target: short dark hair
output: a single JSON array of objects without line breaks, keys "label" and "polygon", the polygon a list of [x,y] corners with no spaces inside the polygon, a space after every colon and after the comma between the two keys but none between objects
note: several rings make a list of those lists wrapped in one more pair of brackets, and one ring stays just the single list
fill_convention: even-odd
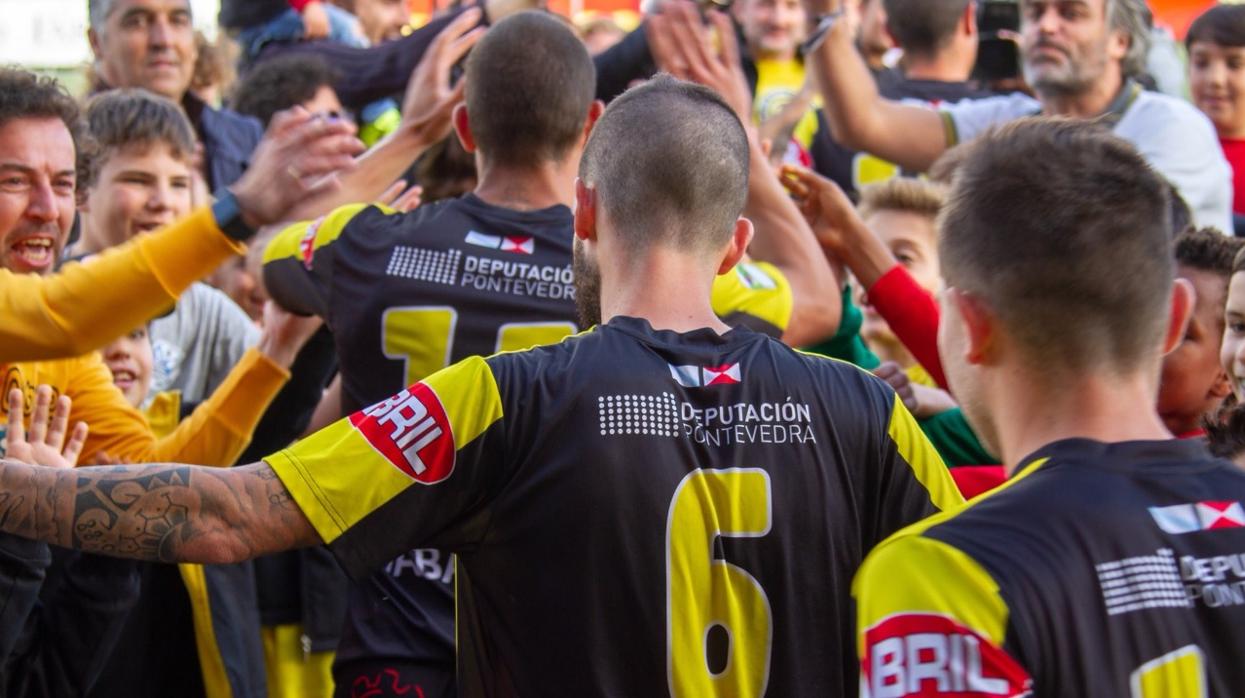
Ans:
[{"label": "short dark hair", "polygon": [[14,120],[30,118],[56,118],[64,123],[74,141],[75,149],[79,149],[82,133],[81,113],[78,104],[55,79],[15,68],[0,68],[0,128]]},{"label": "short dark hair", "polygon": [[[712,90],[664,74],[626,92],[611,104],[594,128],[580,162],[579,177],[597,191],[601,209],[634,250],[661,241],[682,249],[709,250],[727,242],[745,203],[748,188],[749,148],[744,128],[733,110]],[[657,239],[663,233],[674,238]]]},{"label": "short dark hair", "polygon": [[585,47],[565,24],[543,12],[524,11],[507,18],[492,27],[472,50],[466,65],[466,103],[472,135],[483,157],[491,162],[507,165],[526,165],[563,159],[578,142],[595,95],[596,78],[594,65]]},{"label": "short dark hair", "polygon": [[1171,232],[1173,237],[1177,236],[1183,232],[1194,227],[1194,221],[1192,211],[1187,203],[1177,189],[1168,180],[1167,185],[1170,202]]},{"label": "short dark hair", "polygon": [[285,55],[262,61],[251,68],[235,86],[231,106],[235,112],[257,117],[266,128],[276,113],[303,103],[313,98],[321,87],[333,87],[339,78],[338,74],[322,57],[303,53],[293,55]]},{"label": "short dark hair", "polygon": [[932,56],[949,43],[954,34],[959,21],[971,0],[882,0],[887,16],[887,26],[896,43],[906,54],[924,57]]},{"label": "short dark hair", "polygon": [[1245,6],[1233,4],[1221,4],[1212,7],[1194,20],[1186,35],[1186,47],[1191,48],[1194,42],[1205,42],[1227,47],[1245,47]]},{"label": "short dark hair", "polygon": [[951,195],[939,225],[939,250],[943,274],[948,284],[974,294],[990,307],[1033,364],[1049,371],[1074,372],[1106,370],[1122,376],[1154,360],[1166,325],[1175,265],[1171,251],[1170,208],[1167,183],[1151,169],[1135,148],[1098,124],[1068,119],[1025,118],[988,131],[971,150],[955,176]]},{"label": "short dark hair", "polygon": [[96,96],[88,103],[85,114],[87,133],[79,158],[78,187],[80,192],[95,185],[101,168],[117,150],[131,146],[149,146],[160,143],[172,148],[177,157],[188,160],[193,157],[195,146],[195,133],[187,117],[177,104],[166,98],[141,88],[112,90]]},{"label": "short dark hair", "polygon": [[1221,275],[1226,279],[1233,273],[1234,261],[1245,245],[1245,240],[1227,236],[1213,228],[1189,229],[1179,234],[1173,244],[1174,259],[1178,265]]},{"label": "short dark hair", "polygon": [[1203,418],[1203,426],[1207,433],[1208,448],[1215,457],[1233,460],[1245,454],[1245,405],[1235,403],[1230,396],[1225,405],[1214,418]]}]

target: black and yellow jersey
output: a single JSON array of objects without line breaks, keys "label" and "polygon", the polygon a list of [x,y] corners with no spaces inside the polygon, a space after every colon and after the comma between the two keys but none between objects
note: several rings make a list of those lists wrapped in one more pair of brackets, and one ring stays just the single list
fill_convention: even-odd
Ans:
[{"label": "black and yellow jersey", "polygon": [[654,331],[644,320],[621,317],[558,344],[460,362],[268,459],[312,524],[351,574],[362,578],[410,547],[438,547],[458,554],[458,672],[461,695],[794,696],[846,695],[857,688],[849,580],[870,548],[901,527],[962,501],[944,466],[890,387],[851,365],[802,354],[745,327],[727,333]]},{"label": "black and yellow jersey", "polygon": [[[571,260],[573,232],[572,212],[563,205],[529,212],[496,207],[470,195],[425,206],[403,215],[379,206],[347,206],[317,221],[292,226],[278,235],[266,250],[264,273],[267,288],[278,303],[294,312],[321,315],[334,335],[340,361],[345,415],[378,401],[452,363],[468,357],[555,343],[577,330]],[[413,663],[452,665],[454,563],[444,551],[418,548],[395,558],[365,584],[351,586],[347,621],[337,655],[338,662],[399,656]],[[713,290],[713,307],[728,324],[745,326],[777,336],[784,332],[792,310],[791,287],[779,269],[764,263],[746,263],[717,278]]]},{"label": "black and yellow jersey", "polygon": [[1213,459],[1202,444],[1186,441],[1104,443],[1077,438],[1051,444],[1030,457],[1007,484],[956,512],[941,514],[897,534],[870,554],[853,585],[859,608],[858,638],[864,694],[874,698],[917,696],[1164,697],[1237,698],[1245,693],[1245,473],[1230,463]]}]

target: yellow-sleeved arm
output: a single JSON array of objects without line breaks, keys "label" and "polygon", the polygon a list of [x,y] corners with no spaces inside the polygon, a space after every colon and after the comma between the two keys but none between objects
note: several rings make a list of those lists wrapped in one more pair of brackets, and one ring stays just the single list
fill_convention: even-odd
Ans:
[{"label": "yellow-sleeved arm", "polygon": [[774,265],[763,262],[742,262],[729,272],[715,278],[711,296],[713,310],[727,324],[733,326],[744,326],[780,339],[788,326],[793,312],[794,298],[790,284],[785,275]]},{"label": "yellow-sleeved arm", "polygon": [[76,356],[98,348],[167,309],[184,289],[218,267],[225,259],[246,249],[219,232],[209,209],[204,208],[155,233],[142,236],[81,263],[70,263],[53,276],[16,275],[0,269],[0,363]]},{"label": "yellow-sleeved arm", "polygon": [[298,314],[325,316],[331,303],[331,283],[329,279],[336,243],[350,222],[363,211],[374,207],[386,214],[393,214],[393,210],[380,205],[353,204],[341,207],[318,219],[294,224],[281,231],[268,243],[263,256],[263,271],[266,290],[276,303],[287,310]]},{"label": "yellow-sleeved arm", "polygon": [[949,693],[967,698],[1028,695],[1033,683],[1027,670],[1004,649],[1009,613],[996,582],[982,566],[965,553],[941,541],[925,538],[909,529],[873,550],[852,583],[858,611],[857,648],[861,663],[861,695],[908,697],[932,697]]},{"label": "yellow-sleeved arm", "polygon": [[166,437],[156,442],[153,460],[220,466],[232,465],[250,442],[255,429],[271,402],[290,377],[289,372],[252,347],[246,353],[217,389]]},{"label": "yellow-sleeved arm", "polygon": [[89,464],[101,453],[106,453],[112,460],[121,459],[132,462],[151,462],[154,458],[155,437],[144,416],[128,402],[123,394],[112,382],[112,375],[99,354],[92,352],[69,362],[69,372],[64,384],[65,394],[72,399],[71,421],[85,421],[90,429],[80,462]]}]

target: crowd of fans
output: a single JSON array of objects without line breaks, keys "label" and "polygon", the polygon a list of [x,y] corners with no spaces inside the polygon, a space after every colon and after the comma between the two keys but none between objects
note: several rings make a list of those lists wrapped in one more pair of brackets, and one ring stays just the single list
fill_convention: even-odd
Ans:
[{"label": "crowd of fans", "polygon": [[[728,6],[657,0],[632,32],[600,17],[579,26],[519,0],[456,6],[413,28],[402,0],[222,0],[219,42],[196,35],[189,0],[89,0],[92,86],[81,98],[22,68],[0,68],[0,358],[5,372],[3,456],[44,468],[171,462],[226,468],[255,463],[298,442],[292,462],[348,441],[329,425],[380,415],[389,396],[461,360],[554,343],[622,314],[644,317],[646,331],[688,330],[674,309],[701,307],[728,326],[859,367],[878,380],[825,399],[845,425],[802,446],[853,458],[860,440],[880,437],[921,482],[899,485],[887,455],[868,462],[882,473],[842,482],[884,502],[861,507],[845,579],[809,590],[798,583],[829,571],[791,571],[787,595],[833,597],[825,647],[780,647],[790,630],[772,629],[777,654],[758,671],[727,638],[728,665],[709,674],[748,694],[819,695],[935,695],[958,680],[914,673],[923,655],[911,649],[907,675],[854,636],[857,618],[884,626],[888,606],[869,590],[950,563],[908,538],[885,545],[848,589],[869,548],[906,525],[1002,486],[1040,445],[1006,424],[1055,425],[1065,407],[1086,421],[1061,437],[1161,435],[1200,444],[1245,468],[1245,211],[1245,5],[1215,5],[1187,30],[1187,80],[1170,95],[1148,66],[1156,29],[1144,0],[736,0]],[[95,502],[92,516],[60,520],[1,484],[0,696],[369,696],[536,695],[526,676],[497,671],[522,629],[488,630],[524,597],[460,596],[470,569],[450,555],[483,545],[447,523],[386,565],[359,566],[384,546],[325,526],[274,464],[297,504],[325,547],[238,541],[245,554],[182,553],[169,541],[199,513],[147,485],[80,483],[74,502]],[[570,665],[538,694],[567,695],[653,684],[678,695],[719,695],[682,675],[674,658],[651,683],[651,666]],[[996,690],[1005,665],[977,654],[965,695],[1063,695],[1028,655],[1027,677]],[[702,369],[668,362],[672,387],[742,382],[738,364]],[[568,380],[555,370],[519,401],[498,378],[498,410],[546,404]],[[593,638],[535,634],[526,643],[579,644],[587,656],[627,654]],[[1237,667],[1211,670],[1197,695],[1239,695]],[[1235,503],[1245,487],[1218,470],[1201,499]],[[769,386],[827,387],[819,373],[802,369],[769,377]],[[509,562],[533,578],[545,574],[537,547]],[[716,564],[733,554],[722,522],[708,549]],[[967,364],[998,369],[986,388],[964,379]],[[495,510],[482,504],[458,527],[489,527]],[[677,643],[672,636],[616,635],[618,644]],[[152,470],[135,476],[188,487],[180,472]],[[1113,419],[1153,425],[1150,431],[1099,430]],[[897,404],[872,423],[879,388]],[[1239,632],[1205,637],[1245,652]],[[826,665],[804,676],[781,673],[795,663]],[[347,485],[320,502],[353,502]],[[484,416],[493,397],[477,397],[469,408]],[[57,529],[27,536],[24,525]]]}]

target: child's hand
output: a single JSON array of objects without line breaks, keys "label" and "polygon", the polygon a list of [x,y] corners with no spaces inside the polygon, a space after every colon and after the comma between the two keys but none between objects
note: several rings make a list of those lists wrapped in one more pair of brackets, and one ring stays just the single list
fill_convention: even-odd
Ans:
[{"label": "child's hand", "polygon": [[322,2],[314,1],[307,4],[301,13],[304,29],[304,38],[310,40],[327,38],[330,33],[330,24],[328,14]]},{"label": "child's hand", "polygon": [[37,388],[29,435],[25,430],[23,422],[22,392],[15,388],[8,394],[8,430],[5,436],[5,457],[29,464],[60,468],[73,468],[76,464],[87,437],[87,424],[78,421],[71,434],[67,433],[68,421],[71,401],[68,397],[62,396],[57,400],[54,413],[49,424],[49,411],[52,401],[52,391],[46,384]]}]

